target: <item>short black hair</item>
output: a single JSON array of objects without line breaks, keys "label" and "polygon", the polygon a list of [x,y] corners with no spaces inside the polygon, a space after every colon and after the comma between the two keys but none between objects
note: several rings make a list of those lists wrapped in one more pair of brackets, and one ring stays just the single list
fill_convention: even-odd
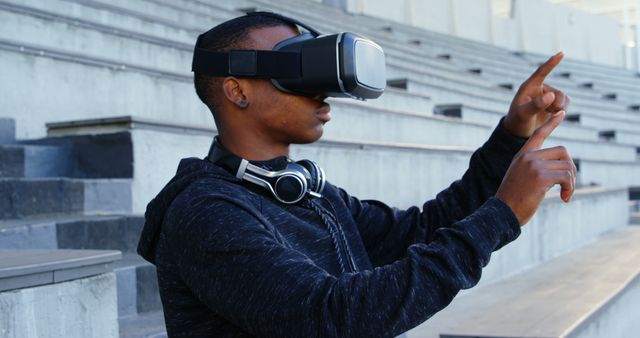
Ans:
[{"label": "short black hair", "polygon": [[[273,16],[263,15],[245,15],[247,16],[238,17],[222,23],[203,34],[197,47],[216,52],[223,52],[234,49],[245,49],[249,47],[247,39],[250,31],[260,28],[282,26],[289,26],[298,32],[298,27],[291,23]],[[221,102],[220,94],[215,89],[220,87],[222,78],[194,72],[194,84],[196,92],[201,101],[209,107],[215,118],[215,112],[219,109]]]}]

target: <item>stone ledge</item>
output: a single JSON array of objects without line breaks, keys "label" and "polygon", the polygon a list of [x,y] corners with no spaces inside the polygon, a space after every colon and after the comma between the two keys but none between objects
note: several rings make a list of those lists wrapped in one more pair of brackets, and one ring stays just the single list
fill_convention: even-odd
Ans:
[{"label": "stone ledge", "polygon": [[25,288],[61,282],[100,274],[112,271],[111,263],[120,259],[122,255],[119,251],[97,250],[0,250],[0,291]]},{"label": "stone ledge", "polygon": [[594,243],[552,260],[537,267],[462,295],[455,299],[450,306],[429,320],[425,325],[408,336],[421,336],[429,331],[431,337],[437,332],[442,338],[473,337],[568,337],[573,336],[588,326],[614,323],[620,327],[628,327],[628,323],[635,320],[634,316],[624,315],[637,310],[637,305],[633,310],[625,309],[616,316],[604,315],[607,310],[615,306],[621,295],[640,287],[640,252],[637,248],[637,243],[640,239],[640,228],[628,227],[602,236]]},{"label": "stone ledge", "polygon": [[8,118],[0,118],[0,144],[14,143],[16,139],[15,138],[15,120]]}]

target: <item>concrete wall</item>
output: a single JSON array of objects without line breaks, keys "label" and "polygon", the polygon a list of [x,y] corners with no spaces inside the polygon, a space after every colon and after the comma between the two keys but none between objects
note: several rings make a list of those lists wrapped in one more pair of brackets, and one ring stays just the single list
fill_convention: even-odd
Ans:
[{"label": "concrete wall", "polygon": [[615,228],[622,227],[627,224],[629,213],[627,203],[627,192],[623,189],[590,192],[586,191],[576,194],[570,203],[564,203],[557,197],[557,193],[550,192],[533,218],[522,230],[520,238],[492,255],[491,262],[483,271],[483,275],[480,284],[485,285],[494,281],[570,251],[594,240],[600,235]]},{"label": "concrete wall", "polygon": [[134,178],[132,186],[133,196],[132,210],[136,214],[143,214],[147,204],[175,174],[180,159],[190,157],[197,157],[202,158],[206,156],[215,133],[212,129],[211,135],[190,135],[177,132],[162,132],[151,130],[132,130],[132,137],[134,156]]},{"label": "concrete wall", "polygon": [[[0,67],[0,78],[12,80],[0,82],[0,100],[4,114],[16,119],[16,135],[19,139],[43,137],[46,133],[45,124],[51,122],[79,119],[132,115],[194,125],[213,125],[211,114],[194,93],[192,82],[185,80],[177,81],[173,79],[104,67],[88,66],[80,62],[60,62],[53,58],[39,57],[23,53],[3,52]],[[78,88],[86,88],[89,95],[79,95]]]},{"label": "concrete wall", "polygon": [[[407,207],[413,205],[420,205],[455,180],[461,177],[468,165],[470,152],[429,149],[415,149],[385,145],[374,145],[364,146],[360,143],[323,141],[309,145],[296,145],[292,147],[291,158],[297,160],[305,158],[313,159],[323,167],[330,182],[344,188],[355,196],[363,199],[374,198],[399,207]],[[134,148],[133,213],[141,214],[145,211],[147,203],[156,195],[175,173],[181,158],[190,157],[205,157],[215,133],[212,129],[211,134],[190,135],[151,129],[131,129]],[[400,175],[401,180],[388,180],[390,173]],[[426,168],[422,171],[416,171],[415,168]]]},{"label": "concrete wall", "polygon": [[517,25],[516,21],[510,18],[506,17],[497,17],[493,17],[492,24],[492,43],[497,46],[511,50],[518,50],[519,35],[517,29]]},{"label": "concrete wall", "polygon": [[597,16],[559,5],[554,5],[544,1],[534,0],[516,0],[514,9],[515,19],[519,33],[519,49],[523,51],[547,54],[552,54],[560,50],[564,50],[568,57],[583,60],[610,65],[623,66],[623,51],[620,39],[619,24],[613,19],[601,16]]},{"label": "concrete wall", "polygon": [[106,273],[98,276],[32,288],[14,290],[0,293],[0,336],[4,338],[44,338],[48,337],[87,338],[98,338],[119,337],[117,314],[116,278],[114,273]]},{"label": "concrete wall", "polygon": [[640,321],[637,320],[637,316],[640,312],[640,277],[637,276],[634,280],[630,281],[629,286],[620,294],[616,296],[614,300],[604,305],[596,314],[597,319],[592,321],[586,321],[586,324],[578,328],[568,337],[575,338],[625,337],[636,334],[640,331]]},{"label": "concrete wall", "polygon": [[624,66],[623,44],[620,38],[620,25],[614,18],[594,15],[565,6],[554,4],[539,0],[515,0],[513,10],[514,18],[503,15],[493,17],[491,0],[405,0],[392,2],[380,0],[350,0],[347,7],[349,11],[374,16],[415,26],[442,33],[491,44],[511,49],[544,54],[552,54],[559,50],[564,50],[568,57],[602,64]]},{"label": "concrete wall", "polygon": [[349,10],[400,22],[411,24],[415,26],[446,34],[450,34],[474,40],[488,42],[491,38],[491,0],[401,0],[392,2],[381,0],[367,0],[365,1],[351,1],[351,6],[347,6]]}]

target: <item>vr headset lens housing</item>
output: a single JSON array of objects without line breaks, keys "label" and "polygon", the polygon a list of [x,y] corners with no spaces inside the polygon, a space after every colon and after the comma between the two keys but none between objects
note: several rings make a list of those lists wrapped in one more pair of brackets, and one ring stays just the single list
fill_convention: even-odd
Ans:
[{"label": "vr headset lens housing", "polygon": [[382,94],[386,86],[385,56],[381,47],[373,41],[356,34],[346,32],[337,34],[320,36],[310,33],[305,33],[282,41],[275,46],[272,51],[260,51],[238,50],[227,52],[211,52],[200,48],[198,43],[195,49],[192,70],[214,76],[238,76],[262,78],[270,78],[272,82],[279,90],[294,94],[314,96],[319,94],[332,97],[349,97],[363,100],[377,98]]},{"label": "vr headset lens housing", "polygon": [[360,99],[377,98],[382,94],[386,86],[385,63],[384,53],[381,47],[372,41],[352,33],[341,33],[326,36],[314,37],[309,34],[300,35],[283,41],[274,47],[274,51],[285,51],[298,53],[301,57],[301,76],[294,78],[273,78],[272,81],[277,88],[286,92],[312,95],[321,94],[334,97],[350,97]]}]

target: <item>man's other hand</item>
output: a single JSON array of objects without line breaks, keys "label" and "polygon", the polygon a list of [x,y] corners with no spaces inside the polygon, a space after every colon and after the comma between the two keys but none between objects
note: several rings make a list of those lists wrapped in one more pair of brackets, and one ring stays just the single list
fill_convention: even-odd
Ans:
[{"label": "man's other hand", "polygon": [[570,98],[563,92],[548,85],[544,84],[544,80],[556,66],[560,63],[564,56],[563,52],[560,52],[550,58],[543,64],[521,85],[512,102],[508,113],[504,121],[503,126],[510,132],[515,135],[525,138],[530,137],[536,129],[543,125],[549,119],[551,115],[561,110],[566,110],[570,103]]},{"label": "man's other hand", "polygon": [[565,148],[561,146],[544,149],[540,149],[544,141],[562,121],[565,115],[565,111],[559,111],[551,116],[543,125],[535,130],[527,142],[515,156],[495,196],[507,204],[513,211],[521,225],[526,224],[532,217],[542,201],[547,191],[556,184],[561,184],[561,197],[565,202],[569,202],[574,192],[576,181],[576,175],[577,171],[573,161]]}]

